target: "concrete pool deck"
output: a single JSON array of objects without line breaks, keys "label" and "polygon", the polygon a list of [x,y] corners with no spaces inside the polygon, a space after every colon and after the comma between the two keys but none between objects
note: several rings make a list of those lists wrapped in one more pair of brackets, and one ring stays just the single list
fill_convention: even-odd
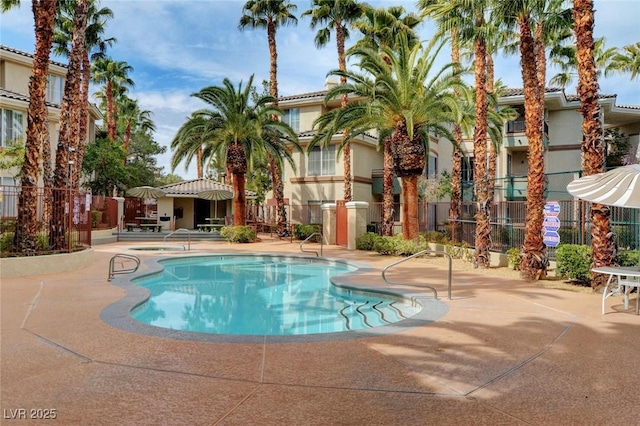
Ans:
[{"label": "concrete pool deck", "polygon": [[[607,299],[607,315],[601,315],[601,295],[544,288],[532,283],[492,275],[491,271],[453,270],[453,300],[446,300],[446,268],[428,259],[415,259],[399,266],[389,278],[414,284],[406,289],[415,293],[423,282],[435,285],[449,312],[433,323],[385,335],[346,340],[301,343],[222,343],[180,340],[133,333],[114,328],[100,319],[101,310],[125,296],[123,289],[107,281],[108,262],[115,253],[135,254],[142,259],[168,256],[167,252],[128,251],[143,244],[114,243],[94,247],[94,260],[90,266],[72,272],[1,279],[0,286],[1,332],[1,424],[25,423],[24,419],[55,413],[56,420],[30,420],[28,424],[135,425],[181,424],[194,425],[423,425],[427,424],[548,425],[626,425],[640,422],[637,400],[640,387],[640,316],[634,315],[635,294],[628,310],[624,310],[621,296]],[[190,253],[300,253],[298,242],[267,240],[246,245],[194,242]],[[396,259],[329,246],[323,250],[326,257],[364,262],[374,269],[353,280],[382,288],[381,269]]]}]

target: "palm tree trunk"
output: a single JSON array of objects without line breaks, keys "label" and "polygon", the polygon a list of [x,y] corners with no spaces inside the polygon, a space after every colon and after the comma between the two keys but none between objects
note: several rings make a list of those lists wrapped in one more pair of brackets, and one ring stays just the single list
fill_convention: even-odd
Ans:
[{"label": "palm tree trunk", "polygon": [[[345,202],[352,201],[352,185],[351,156],[350,143],[346,142],[343,146],[343,173],[344,177],[343,186],[343,198]],[[336,39],[338,56],[339,70],[346,71],[345,46],[345,37],[344,30],[340,22],[336,22]],[[341,108],[345,108],[348,102],[348,97],[346,93],[341,96]],[[346,84],[347,80],[345,76],[340,77],[341,84]],[[345,130],[343,137],[347,137],[347,133]]]},{"label": "palm tree trunk", "polygon": [[542,108],[540,104],[545,101],[540,95],[537,65],[538,61],[535,40],[532,34],[529,19],[526,17],[519,20],[520,32],[520,47],[523,81],[524,85],[525,129],[528,141],[528,167],[525,235],[521,268],[521,277],[528,280],[536,280],[545,275],[547,267],[547,257],[546,246],[543,241],[542,230],[544,203],[544,163],[542,137]]},{"label": "palm tree trunk", "polygon": [[27,131],[25,145],[25,157],[21,173],[21,182],[22,188],[18,201],[17,224],[13,242],[14,251],[23,253],[27,255],[35,253],[37,238],[37,187],[42,147],[49,139],[46,99],[46,92],[49,63],[49,54],[52,46],[53,26],[57,4],[57,0],[33,0],[32,7],[36,29],[35,34],[36,40],[32,75],[29,86],[29,104],[27,118]]},{"label": "palm tree trunk", "polygon": [[105,89],[106,93],[107,113],[107,134],[112,143],[116,141],[116,133],[115,104],[112,81],[107,80]]},{"label": "palm tree trunk", "polygon": [[[72,181],[71,167],[77,167],[75,154],[77,150],[80,103],[80,78],[82,59],[84,55],[85,35],[88,4],[88,0],[78,0],[74,14],[74,25],[72,47],[70,56],[61,109],[60,128],[56,156],[54,175],[54,187],[59,188],[68,188],[67,213],[73,215],[73,205],[71,197]],[[65,219],[65,203],[54,203],[50,227],[49,240],[53,250],[62,250],[68,247],[65,232],[70,221]]]},{"label": "palm tree trunk", "polygon": [[246,205],[245,182],[245,174],[241,173],[234,173],[233,178],[234,197],[233,200],[234,222],[234,226],[241,226],[246,225]]},{"label": "palm tree trunk", "polygon": [[402,204],[403,226],[403,239],[408,240],[412,240],[417,238],[419,234],[418,201],[418,175],[412,175],[410,176],[401,177],[402,185],[403,202]]},{"label": "palm tree trunk", "polygon": [[387,138],[383,143],[383,162],[384,166],[383,175],[383,202],[382,206],[383,214],[381,228],[381,235],[386,236],[393,236],[394,208],[394,174],[393,161],[392,142],[391,138]]},{"label": "palm tree trunk", "polygon": [[[453,152],[452,167],[451,195],[449,212],[450,232],[450,238],[452,242],[456,242],[460,240],[459,229],[459,221],[461,217],[462,183],[462,161],[463,155],[460,150],[462,145],[462,127],[458,124],[454,124],[453,133],[456,145]],[[458,31],[455,27],[451,31],[451,43],[452,47],[451,56],[452,63],[459,63],[460,59]]]},{"label": "palm tree trunk", "polygon": [[[576,57],[578,65],[578,93],[581,103],[583,141],[581,146],[582,152],[582,167],[585,175],[590,175],[604,171],[604,140],[602,136],[602,128],[599,120],[600,112],[598,101],[599,86],[597,80],[597,70],[593,55],[594,43],[593,39],[594,13],[592,0],[574,0],[573,14],[575,25],[574,29],[576,38]],[[608,206],[594,203],[591,207],[591,230],[593,261],[594,267],[608,266],[614,263],[614,249],[613,236],[610,230],[610,210]],[[592,280],[592,288],[597,289],[604,287],[607,277],[601,274],[595,274]]]},{"label": "palm tree trunk", "polygon": [[89,56],[85,47],[82,62],[82,69],[81,96],[79,118],[78,143],[77,152],[76,150],[77,166],[73,171],[72,184],[73,188],[79,188],[80,176],[81,176],[83,160],[86,147],[88,114],[90,77],[91,76]]},{"label": "palm tree trunk", "polygon": [[486,268],[490,267],[490,259],[489,250],[491,229],[490,224],[490,200],[488,196],[487,155],[487,99],[485,70],[486,72],[486,49],[484,40],[478,38],[475,43],[475,68],[474,72],[475,78],[476,104],[475,108],[476,118],[476,123],[474,131],[474,190],[477,202],[475,240],[475,250],[473,258],[475,267]]}]

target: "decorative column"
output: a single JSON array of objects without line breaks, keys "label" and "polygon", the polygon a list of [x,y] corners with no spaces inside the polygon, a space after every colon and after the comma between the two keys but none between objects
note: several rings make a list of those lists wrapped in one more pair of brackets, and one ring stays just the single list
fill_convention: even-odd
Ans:
[{"label": "decorative column", "polygon": [[323,237],[323,244],[328,245],[336,245],[336,203],[327,203],[321,205],[322,213],[322,221],[323,227],[322,231]]},{"label": "decorative column", "polygon": [[117,201],[117,226],[119,231],[123,230],[125,225],[124,222],[124,206],[125,198],[116,196],[112,198]]},{"label": "decorative column", "polygon": [[360,201],[352,201],[346,203],[348,223],[348,241],[347,250],[356,250],[356,238],[366,232],[366,226],[368,222],[368,203]]}]

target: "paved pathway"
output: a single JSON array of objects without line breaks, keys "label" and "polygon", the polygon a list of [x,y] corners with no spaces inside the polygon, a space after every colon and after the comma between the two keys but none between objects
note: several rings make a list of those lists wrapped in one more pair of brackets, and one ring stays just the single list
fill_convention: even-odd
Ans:
[{"label": "paved pathway", "polygon": [[[126,425],[467,425],[630,425],[639,423],[640,355],[640,317],[622,309],[622,298],[608,298],[607,315],[601,315],[599,295],[548,289],[475,271],[454,271],[453,300],[446,300],[446,270],[426,259],[407,262],[396,273],[411,283],[431,282],[450,309],[444,317],[430,324],[391,334],[351,340],[304,343],[214,343],[171,339],[131,333],[111,326],[100,319],[101,310],[124,296],[124,290],[106,281],[109,258],[128,247],[123,243],[96,246],[93,266],[70,273],[3,279],[1,283],[1,424]],[[248,245],[229,245],[225,243],[193,243],[194,253],[230,253],[234,252],[299,253],[298,244],[274,240]],[[356,279],[371,286],[383,286],[379,271],[392,260],[378,255],[325,247],[325,256],[363,261],[376,269]],[[12,418],[53,415],[55,420],[26,421]],[[143,258],[167,255],[161,253],[135,252]]]}]

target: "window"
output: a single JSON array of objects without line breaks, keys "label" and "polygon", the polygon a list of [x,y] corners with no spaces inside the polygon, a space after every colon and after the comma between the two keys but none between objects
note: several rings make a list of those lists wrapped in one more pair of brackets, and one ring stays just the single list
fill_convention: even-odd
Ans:
[{"label": "window", "polygon": [[15,179],[12,177],[0,177],[0,215],[7,217],[13,217],[17,216],[17,195],[13,186],[16,185]]},{"label": "window", "polygon": [[309,155],[308,166],[308,176],[327,176],[335,174],[336,152],[336,147],[333,145],[328,147],[322,148],[317,146],[313,148]]},{"label": "window", "polygon": [[284,115],[282,117],[282,122],[287,124],[296,132],[300,132],[300,112],[299,108],[292,108],[284,111]]},{"label": "window", "polygon": [[48,80],[46,97],[46,101],[56,104],[60,105],[62,102],[62,97],[64,85],[64,81],[62,77],[56,76],[49,74],[48,76]]},{"label": "window", "polygon": [[0,147],[5,147],[14,141],[22,141],[24,137],[23,126],[23,113],[19,111],[15,111],[6,109],[1,109],[0,130],[1,137],[0,142]]},{"label": "window", "polygon": [[462,160],[461,169],[462,181],[465,182],[469,182],[473,181],[473,177],[474,159],[473,157],[464,157]]}]

